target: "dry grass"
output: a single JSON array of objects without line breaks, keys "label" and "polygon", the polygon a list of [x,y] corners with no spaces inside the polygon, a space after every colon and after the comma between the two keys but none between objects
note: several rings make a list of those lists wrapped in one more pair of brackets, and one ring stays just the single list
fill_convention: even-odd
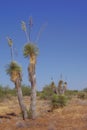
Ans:
[{"label": "dry grass", "polygon": [[[44,100],[37,100],[37,113],[38,115],[36,120],[30,120],[23,121],[21,116],[19,116],[20,110],[18,103],[17,98],[13,98],[10,102],[8,99],[8,101],[1,103],[0,104],[0,118],[1,116],[0,123],[0,130],[87,130],[87,101],[85,100],[76,99],[76,98],[71,100],[67,106],[61,109],[57,109],[52,112],[48,112],[49,109],[50,111],[50,103],[48,101]],[[30,99],[29,97],[25,97],[24,100],[26,104],[27,108],[29,108]]]}]

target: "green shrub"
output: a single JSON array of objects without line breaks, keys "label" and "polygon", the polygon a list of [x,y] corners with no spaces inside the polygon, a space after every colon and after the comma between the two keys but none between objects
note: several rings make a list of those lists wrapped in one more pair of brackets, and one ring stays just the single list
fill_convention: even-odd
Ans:
[{"label": "green shrub", "polygon": [[4,94],[2,86],[0,86],[0,98],[4,96]]},{"label": "green shrub", "polygon": [[23,85],[22,84],[22,88],[23,96],[30,96],[31,92],[31,88],[29,86]]},{"label": "green shrub", "polygon": [[48,85],[44,87],[42,92],[39,94],[41,99],[43,99],[48,100],[52,98],[50,97],[52,97],[54,93],[50,86]]},{"label": "green shrub", "polygon": [[[4,94],[5,94],[5,96],[9,97],[9,96],[16,96],[16,91],[15,88],[12,89],[12,88],[10,88],[8,86],[3,88]],[[9,95],[9,96],[8,95]]]},{"label": "green shrub", "polygon": [[40,97],[42,93],[41,91],[37,91],[37,96]]},{"label": "green shrub", "polygon": [[86,92],[87,94],[87,88],[85,88],[84,87],[83,92]]},{"label": "green shrub", "polygon": [[74,97],[78,95],[78,90],[66,90],[65,95],[69,98],[67,99],[72,99],[72,97]]},{"label": "green shrub", "polygon": [[86,99],[87,97],[87,96],[85,92],[79,92],[77,96],[78,98],[82,99]]},{"label": "green shrub", "polygon": [[7,99],[11,99],[11,96],[15,96],[16,94],[15,89],[12,89],[7,86],[4,86],[4,87],[0,85],[0,99],[1,103],[5,98]]},{"label": "green shrub", "polygon": [[51,102],[52,109],[59,108],[60,107],[64,107],[66,105],[67,101],[67,97],[64,95],[58,95],[54,94],[52,97]]},{"label": "green shrub", "polygon": [[74,96],[78,94],[78,90],[66,90],[65,94],[68,96],[68,95],[71,96],[69,95]]}]

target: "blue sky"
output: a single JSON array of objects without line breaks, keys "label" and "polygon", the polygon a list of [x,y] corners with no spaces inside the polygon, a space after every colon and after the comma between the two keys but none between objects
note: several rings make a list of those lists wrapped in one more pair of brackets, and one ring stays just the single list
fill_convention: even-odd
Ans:
[{"label": "blue sky", "polygon": [[35,42],[38,32],[41,26],[45,23],[47,23],[47,24],[38,41],[37,45],[39,48],[39,55],[37,59],[36,73],[37,77],[37,89],[41,90],[42,89],[44,85],[49,84],[51,81],[51,77],[53,77],[53,79],[57,86],[61,73],[62,75],[63,80],[64,80],[68,82],[68,88],[71,89],[82,89],[87,86],[87,4],[86,0],[52,0],[14,0],[7,0],[9,1],[4,0],[0,0],[0,84],[5,85],[9,85],[12,87],[15,85],[10,81],[10,77],[6,74],[5,69],[6,65],[10,62],[10,50],[7,43],[6,39],[6,35],[12,38],[14,45],[14,47],[17,51],[18,55],[15,55],[15,60],[22,66],[23,70],[23,84],[29,84],[28,79],[27,67],[29,63],[29,59],[24,59],[23,54],[23,47],[26,42],[26,38],[24,33],[21,29],[21,21],[24,20],[28,25],[29,17],[32,16],[34,25],[33,24],[32,35],[32,41]]}]

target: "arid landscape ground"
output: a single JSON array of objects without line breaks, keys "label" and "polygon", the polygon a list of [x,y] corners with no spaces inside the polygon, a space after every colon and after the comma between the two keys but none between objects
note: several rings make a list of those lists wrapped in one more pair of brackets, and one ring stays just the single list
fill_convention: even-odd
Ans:
[{"label": "arid landscape ground", "polygon": [[[7,99],[0,103],[0,130],[87,130],[87,100],[83,100],[75,98],[74,98],[68,102],[68,104],[63,108],[55,109],[52,113],[50,110],[50,105],[49,101],[45,100],[37,99],[37,119],[33,120],[31,119],[25,120],[27,121],[22,120],[22,117],[21,117],[19,105],[16,97],[11,97],[13,98],[9,100]],[[28,109],[29,105],[29,102],[30,98],[28,97],[24,97],[24,101]]]}]

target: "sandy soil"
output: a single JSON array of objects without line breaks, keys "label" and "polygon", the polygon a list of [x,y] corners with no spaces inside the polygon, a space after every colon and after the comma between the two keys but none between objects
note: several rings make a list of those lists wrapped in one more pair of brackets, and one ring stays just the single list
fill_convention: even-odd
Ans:
[{"label": "sandy soil", "polygon": [[[0,130],[87,130],[87,100],[82,100],[74,98],[63,108],[57,109],[52,112],[50,112],[50,107],[49,102],[45,100],[41,100],[37,99],[37,119],[33,120],[31,119],[25,120],[27,121],[22,120],[22,118],[20,112],[19,104],[18,103],[17,98],[13,97],[9,100],[6,99],[2,102],[0,104]],[[25,97],[24,100],[27,107],[27,108],[29,107],[30,99],[29,97]]]}]

